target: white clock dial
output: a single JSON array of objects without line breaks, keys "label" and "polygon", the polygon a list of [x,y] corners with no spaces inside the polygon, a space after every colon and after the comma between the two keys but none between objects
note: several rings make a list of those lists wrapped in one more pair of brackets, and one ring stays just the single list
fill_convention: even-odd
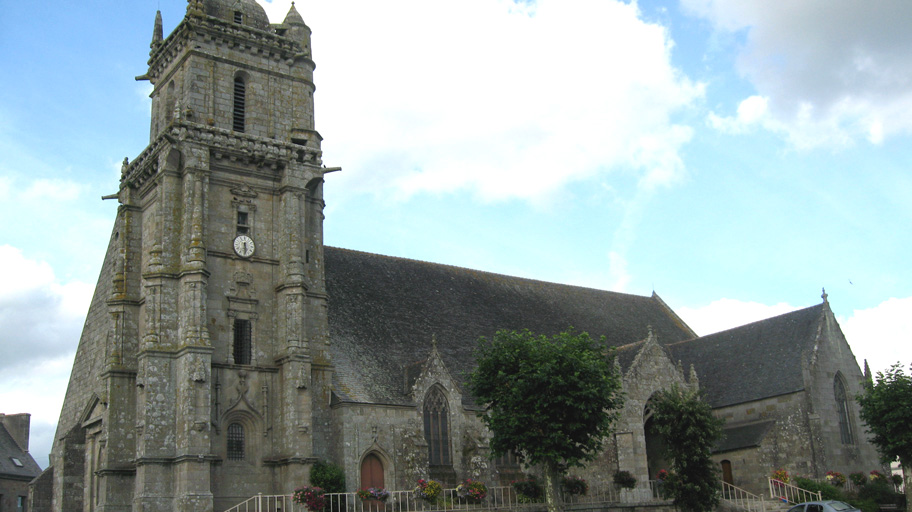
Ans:
[{"label": "white clock dial", "polygon": [[240,256],[246,258],[250,257],[254,253],[255,247],[254,241],[248,235],[239,235],[234,240],[233,246],[236,253]]}]

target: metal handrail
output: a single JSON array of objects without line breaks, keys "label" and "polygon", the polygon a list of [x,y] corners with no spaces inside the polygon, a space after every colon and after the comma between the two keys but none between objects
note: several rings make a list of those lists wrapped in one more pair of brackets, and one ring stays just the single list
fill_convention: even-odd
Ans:
[{"label": "metal handrail", "polygon": [[[487,497],[478,503],[472,503],[458,497],[457,489],[444,489],[440,497],[432,502],[417,498],[413,490],[391,491],[388,499],[383,502],[372,500],[365,501],[359,498],[356,493],[327,493],[325,497],[326,503],[325,512],[469,512],[493,510],[540,508],[544,506],[543,502],[530,502],[518,496],[512,486],[489,487]],[[632,502],[647,502],[661,500],[661,485],[654,481],[650,481],[638,488],[620,490],[613,484],[590,484],[588,492],[584,495],[563,495],[563,504],[570,506],[582,504]],[[230,508],[224,512],[308,512],[303,504],[294,503],[291,495],[256,495]]]},{"label": "metal handrail", "polygon": [[770,497],[789,504],[796,504],[811,501],[820,501],[822,498],[822,493],[809,491],[777,479],[769,478],[769,485]]},{"label": "metal handrail", "polygon": [[766,512],[766,505],[765,501],[762,497],[723,481],[722,484],[722,498],[740,508],[752,512]]}]

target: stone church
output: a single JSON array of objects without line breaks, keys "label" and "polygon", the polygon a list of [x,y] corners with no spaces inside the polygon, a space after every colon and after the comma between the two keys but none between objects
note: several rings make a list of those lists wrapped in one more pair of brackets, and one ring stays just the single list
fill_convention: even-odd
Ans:
[{"label": "stone church", "polygon": [[476,415],[481,409],[463,385],[475,341],[500,329],[524,329],[549,335],[573,327],[616,346],[627,401],[619,423],[599,459],[577,474],[592,479],[610,479],[616,470],[632,471],[642,486],[663,467],[662,440],[651,431],[649,399],[672,384],[702,388],[718,414],[729,422],[716,454],[724,479],[759,492],[771,470],[782,466],[811,476],[876,468],[877,455],[867,441],[855,402],[863,377],[825,299],[815,307],[700,338],[656,295],[638,296],[551,283],[323,246],[323,177],[339,168],[326,167],[314,121],[314,66],[309,29],[293,5],[282,24],[272,24],[255,0],[189,0],[185,17],[166,39],[160,13],[156,16],[147,73],[137,78],[154,84],[149,145],[122,167],[117,213],[105,259],[77,351],[48,468],[30,484],[34,511],[221,511],[255,494],[284,494],[308,483],[310,466],[319,459],[342,465],[349,490],[370,486],[407,489],[426,476],[450,483],[474,477],[494,485],[515,479],[525,471],[510,457],[491,460],[487,447],[488,433]]}]

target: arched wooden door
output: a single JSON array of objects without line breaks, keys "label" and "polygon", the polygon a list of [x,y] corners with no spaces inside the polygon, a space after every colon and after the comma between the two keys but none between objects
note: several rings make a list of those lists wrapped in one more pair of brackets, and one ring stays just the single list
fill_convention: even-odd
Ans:
[{"label": "arched wooden door", "polygon": [[[361,467],[361,489],[376,488],[385,488],[383,463],[375,453],[370,453],[363,459]],[[377,511],[383,509],[383,503],[373,500],[363,502],[364,510]]]}]

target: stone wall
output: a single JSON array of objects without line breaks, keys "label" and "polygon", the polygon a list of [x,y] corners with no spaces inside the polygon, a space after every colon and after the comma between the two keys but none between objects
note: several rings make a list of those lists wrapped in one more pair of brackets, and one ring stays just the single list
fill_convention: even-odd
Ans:
[{"label": "stone wall", "polygon": [[[855,397],[863,392],[863,375],[849,346],[831,311],[827,308],[824,326],[805,376],[808,389],[809,415],[808,419],[815,444],[816,462],[812,475],[822,479],[827,471],[838,471],[846,475],[856,471],[868,472],[874,469],[884,471],[875,447],[869,442],[866,427],[859,415],[859,407]],[[835,384],[837,378],[844,387],[848,412],[848,423],[853,441],[844,444],[840,429],[840,414],[837,406]]]}]

